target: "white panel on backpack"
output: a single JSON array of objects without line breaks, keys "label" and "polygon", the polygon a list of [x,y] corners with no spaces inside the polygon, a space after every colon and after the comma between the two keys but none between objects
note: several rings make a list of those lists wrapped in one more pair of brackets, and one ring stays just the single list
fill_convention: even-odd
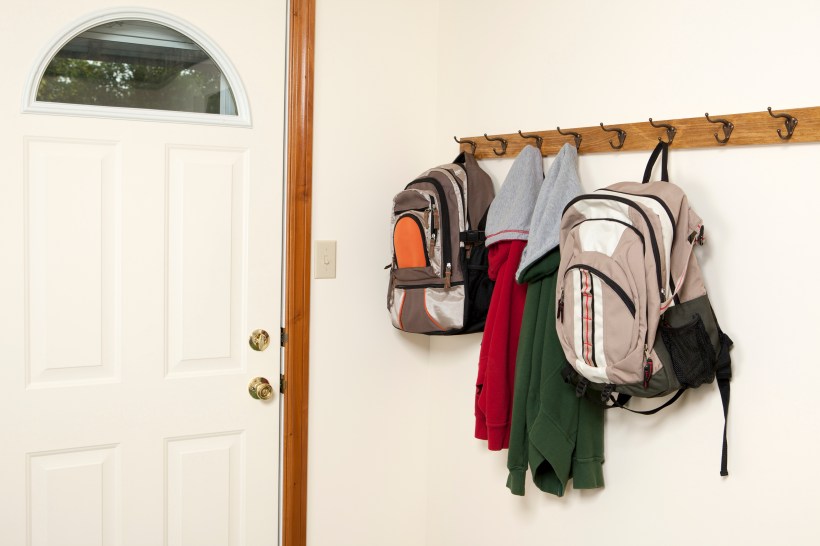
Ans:
[{"label": "white panel on backpack", "polygon": [[599,252],[611,257],[614,253],[626,227],[626,226],[618,222],[602,221],[583,222],[579,227],[579,232],[581,247],[583,251],[592,251]]}]

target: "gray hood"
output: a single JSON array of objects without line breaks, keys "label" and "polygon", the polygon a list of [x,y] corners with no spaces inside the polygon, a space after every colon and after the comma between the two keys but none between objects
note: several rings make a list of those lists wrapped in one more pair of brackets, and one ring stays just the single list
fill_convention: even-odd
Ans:
[{"label": "gray hood", "polygon": [[577,161],[577,151],[575,147],[569,144],[564,144],[550,167],[537,199],[532,216],[530,227],[529,241],[523,253],[521,262],[517,272],[516,277],[520,283],[524,271],[556,247],[559,243],[561,216],[566,205],[574,198],[581,194],[581,187],[576,165]]},{"label": "gray hood", "polygon": [[528,145],[519,153],[511,167],[499,192],[491,203],[487,216],[486,229],[486,247],[504,240],[527,240],[529,236],[530,223],[537,197],[544,181],[543,162],[541,154],[535,147]]}]

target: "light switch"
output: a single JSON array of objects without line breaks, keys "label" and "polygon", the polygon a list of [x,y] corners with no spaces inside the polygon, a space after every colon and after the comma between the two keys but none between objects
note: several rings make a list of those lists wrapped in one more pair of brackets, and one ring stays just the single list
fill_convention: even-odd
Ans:
[{"label": "light switch", "polygon": [[336,241],[321,241],[317,240],[315,243],[315,277],[316,279],[331,278],[336,278]]}]

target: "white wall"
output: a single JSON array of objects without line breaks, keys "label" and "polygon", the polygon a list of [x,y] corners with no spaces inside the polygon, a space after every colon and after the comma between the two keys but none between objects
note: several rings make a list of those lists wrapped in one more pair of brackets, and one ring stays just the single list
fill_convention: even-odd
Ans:
[{"label": "white wall", "polygon": [[426,540],[427,372],[428,340],[421,336],[402,336],[386,319],[386,266],[389,262],[389,205],[397,187],[436,159],[434,151],[436,76],[436,4],[432,0],[348,1],[317,0],[317,13],[313,217],[313,238],[337,240],[337,279],[313,280],[311,301],[310,394],[308,486],[308,545],[378,545],[417,546]]},{"label": "white wall", "polygon": [[[632,544],[813,544],[820,472],[812,456],[820,449],[814,391],[820,377],[812,345],[820,322],[812,312],[818,302],[809,284],[820,258],[812,236],[820,230],[820,219],[811,209],[820,192],[817,168],[820,145],[811,144],[699,150],[672,150],[670,170],[706,223],[708,242],[699,252],[709,292],[723,327],[735,340],[728,479],[718,476],[722,425],[720,398],[714,385],[687,394],[684,401],[654,418],[612,413],[607,417],[604,491],[569,491],[564,499],[551,498],[528,483],[526,498],[513,497],[505,487],[507,453],[492,453],[472,437],[474,383],[481,336],[427,339],[395,332],[384,308],[388,246],[387,213],[392,194],[424,167],[451,159],[458,150],[451,137],[645,120],[818,105],[815,30],[820,19],[820,6],[805,1],[567,2],[528,0],[408,0],[317,2],[316,88],[314,182],[314,238],[338,240],[338,279],[312,282],[308,545],[480,545],[552,542],[582,546],[627,539]],[[613,153],[580,157],[581,180],[588,190],[641,176],[647,153]],[[512,161],[487,160],[483,164],[500,185]]]}]

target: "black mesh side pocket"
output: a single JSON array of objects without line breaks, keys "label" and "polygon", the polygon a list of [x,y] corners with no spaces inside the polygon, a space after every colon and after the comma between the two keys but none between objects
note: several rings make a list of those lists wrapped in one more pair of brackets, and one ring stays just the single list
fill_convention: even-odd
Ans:
[{"label": "black mesh side pocket", "polygon": [[478,243],[472,247],[469,257],[461,262],[465,264],[465,276],[467,296],[466,301],[464,333],[483,331],[495,283],[488,276],[488,250],[483,243]]},{"label": "black mesh side pocket", "polygon": [[715,379],[716,355],[703,322],[699,314],[694,314],[690,322],[678,327],[674,327],[663,321],[659,329],[664,343],[670,354],[674,370],[680,384],[684,387],[696,388],[704,383],[710,383]]}]

